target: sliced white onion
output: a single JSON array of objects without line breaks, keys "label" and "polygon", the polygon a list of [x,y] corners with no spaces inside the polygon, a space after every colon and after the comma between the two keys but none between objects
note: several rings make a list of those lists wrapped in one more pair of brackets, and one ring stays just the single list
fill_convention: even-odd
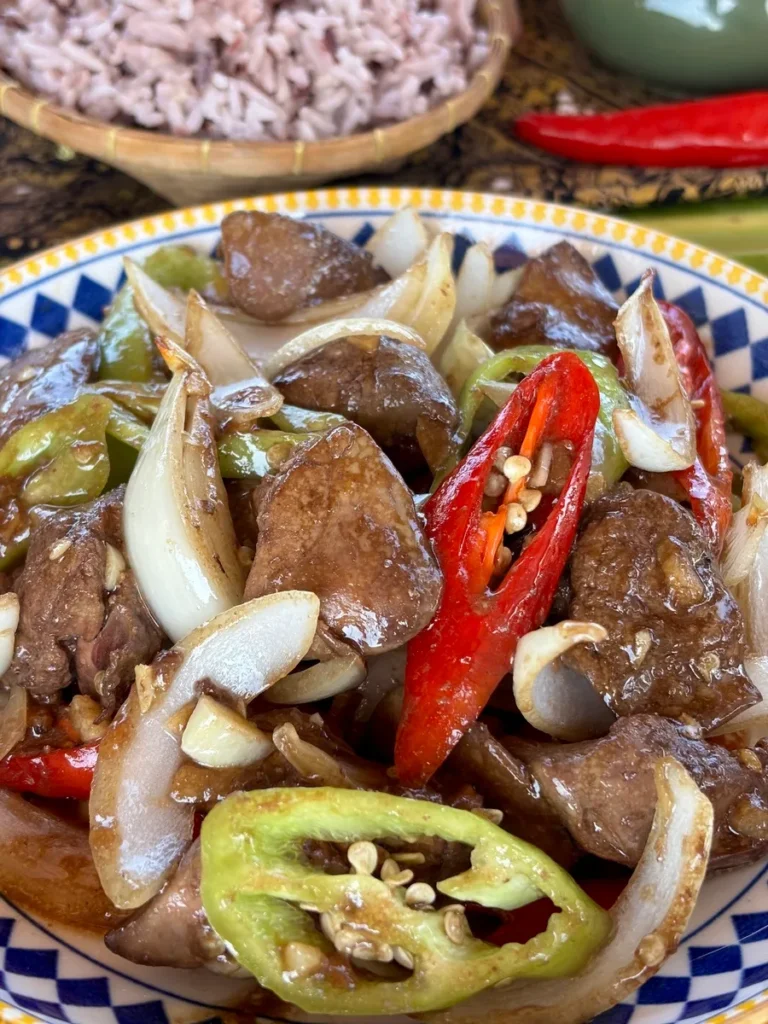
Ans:
[{"label": "sliced white onion", "polygon": [[456,296],[455,321],[486,313],[493,308],[493,288],[497,277],[491,250],[485,242],[478,242],[467,249],[460,269],[456,279]]},{"label": "sliced white onion", "polygon": [[143,713],[135,687],[101,743],[90,802],[91,848],[104,890],[117,907],[131,909],[142,905],[161,888],[192,839],[193,806],[175,803],[170,796],[173,779],[183,760],[179,723],[189,705],[199,697],[202,680],[207,680],[233,697],[248,702],[295,667],[305,655],[315,634],[320,603],[315,595],[304,591],[288,591],[259,598],[226,611],[191,633],[168,653],[161,654],[151,668],[156,680],[151,701]]},{"label": "sliced white onion", "polygon": [[398,211],[386,220],[371,237],[364,248],[372,255],[375,263],[386,271],[390,277],[395,278],[406,272],[410,266],[422,257],[430,242],[430,235],[425,223],[418,213],[413,208],[405,208]]},{"label": "sliced white onion", "polygon": [[200,368],[183,350],[174,347],[171,358],[173,374],[148,437],[141,450],[126,489],[123,518],[126,553],[141,592],[155,619],[174,642],[207,620],[241,600],[245,582],[223,482],[221,478],[207,394],[211,388]]},{"label": "sliced white onion", "polygon": [[518,386],[516,383],[488,381],[479,386],[479,391],[499,408],[503,407],[507,402]]},{"label": "sliced white onion", "polygon": [[269,382],[246,352],[198,294],[192,290],[189,295],[186,318],[185,348],[201,367],[214,388],[209,400],[220,417],[245,432],[255,425],[260,418],[270,416],[279,411],[283,402],[282,396]]},{"label": "sliced white onion", "polygon": [[271,703],[297,705],[327,699],[354,688],[360,684],[366,676],[365,662],[359,654],[351,651],[347,654],[338,656],[287,676],[265,691],[264,698]]},{"label": "sliced white onion", "polygon": [[455,397],[459,397],[466,381],[475,370],[494,355],[493,350],[476,334],[471,331],[466,322],[462,320],[458,325],[450,341],[439,358],[438,368]]},{"label": "sliced white onion", "polygon": [[15,685],[6,691],[0,691],[0,758],[4,758],[25,738],[27,726],[27,692],[25,688]]},{"label": "sliced white onion", "polygon": [[521,266],[496,275],[491,291],[491,296],[490,301],[491,309],[496,309],[505,305],[509,302],[516,291],[523,273],[524,267]]},{"label": "sliced white onion", "polygon": [[[424,340],[427,352],[431,355],[436,355],[455,316],[456,304],[456,288],[452,270],[453,237],[448,234],[440,234],[432,242],[426,256],[426,277],[423,290],[415,307],[403,322],[414,329]],[[402,318],[392,315],[396,319]]]},{"label": "sliced white onion", "polygon": [[723,577],[739,604],[745,619],[748,642],[751,654],[758,659],[768,657],[768,535],[765,530],[768,525],[768,466],[749,464],[744,468],[743,507],[734,516],[726,540],[722,565]]},{"label": "sliced white onion", "polygon": [[286,367],[309,352],[342,338],[359,336],[388,337],[424,350],[425,346],[424,340],[412,329],[392,320],[368,316],[334,320],[317,325],[303,332],[276,351],[267,361],[264,369],[268,378],[272,379]]},{"label": "sliced white onion", "polygon": [[0,678],[6,673],[13,659],[15,646],[15,638],[19,620],[20,608],[18,596],[12,591],[0,596]]},{"label": "sliced white onion", "polygon": [[613,421],[620,447],[631,466],[654,472],[679,471],[692,465],[696,456],[696,431],[694,414],[682,381],[666,323],[653,294],[653,271],[645,274],[639,287],[620,309],[615,322],[617,340],[624,360],[626,381],[632,393],[632,408],[614,410]]},{"label": "sliced white onion", "polygon": [[271,753],[274,747],[271,737],[234,710],[204,693],[199,699],[188,721],[181,738],[181,749],[186,756],[204,767],[219,768],[243,767],[264,759]]},{"label": "sliced white onion", "polygon": [[627,886],[610,912],[615,925],[611,938],[582,971],[573,977],[525,982],[506,988],[495,988],[432,1018],[439,1024],[582,1024],[622,1001],[657,972],[666,958],[676,950],[684,933],[706,873],[712,835],[713,807],[679,762],[665,758],[657,765],[655,775],[658,801],[653,824],[644,852]]},{"label": "sliced white onion", "polygon": [[560,740],[575,741],[597,738],[606,734],[616,717],[584,675],[561,664],[560,656],[579,643],[599,643],[607,638],[607,630],[597,623],[565,620],[554,626],[540,628],[523,636],[518,643],[513,662],[513,685],[515,701],[520,712],[529,723],[540,731]]},{"label": "sliced white onion", "polygon": [[186,307],[184,301],[156,282],[137,264],[132,259],[125,257],[124,264],[126,275],[133,291],[135,305],[140,315],[147,323],[153,335],[167,337],[178,345],[183,347],[186,321]]}]

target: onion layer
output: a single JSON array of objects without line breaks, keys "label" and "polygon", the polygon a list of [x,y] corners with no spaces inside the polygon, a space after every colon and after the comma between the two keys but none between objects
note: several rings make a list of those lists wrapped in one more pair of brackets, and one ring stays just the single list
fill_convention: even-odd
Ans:
[{"label": "onion layer", "polygon": [[653,825],[643,854],[627,887],[610,912],[615,925],[611,939],[580,973],[570,978],[534,981],[508,988],[491,990],[432,1019],[440,1024],[582,1024],[627,998],[631,993],[655,974],[668,956],[676,950],[695,905],[705,875],[712,835],[713,813],[709,800],[702,794],[684,768],[675,759],[663,759],[657,766],[655,776],[658,799]]},{"label": "onion layer", "polygon": [[27,690],[20,686],[12,686],[8,691],[0,691],[0,758],[4,758],[25,738],[27,725]]},{"label": "onion layer", "polygon": [[198,294],[192,291],[188,298],[184,347],[201,367],[213,386],[211,402],[220,419],[240,430],[249,430],[261,417],[268,417],[279,411],[283,402],[281,394],[268,382],[254,362]]},{"label": "onion layer", "polygon": [[554,626],[541,628],[523,636],[518,644],[513,663],[513,679],[515,700],[521,714],[535,728],[557,739],[575,741],[597,738],[606,734],[616,718],[585,676],[560,664],[559,657],[579,643],[601,643],[608,634],[602,626],[588,622],[563,621]]},{"label": "onion layer", "polygon": [[12,590],[0,596],[0,678],[4,675],[12,663],[15,647],[15,637],[19,622],[20,606],[18,597]]},{"label": "onion layer", "polygon": [[233,697],[248,702],[295,667],[307,652],[316,630],[320,602],[314,594],[302,591],[288,591],[259,598],[228,610],[195,631],[154,662],[140,692],[135,686],[101,744],[90,803],[92,853],[104,890],[117,908],[132,909],[142,905],[161,888],[191,840],[194,808],[173,802],[170,795],[174,777],[182,762],[181,733],[186,722],[185,712],[199,696],[201,682],[206,679]]},{"label": "onion layer", "polygon": [[458,325],[450,341],[443,351],[439,359],[438,368],[441,374],[445,379],[454,396],[458,399],[467,380],[476,369],[494,355],[493,350],[477,335],[471,331],[463,319]]},{"label": "onion layer", "polygon": [[271,380],[287,366],[301,358],[309,352],[342,338],[360,336],[386,337],[424,349],[425,344],[422,338],[413,330],[393,320],[374,317],[353,317],[329,321],[312,327],[285,344],[270,357],[264,367],[267,375]]},{"label": "onion layer", "polygon": [[351,652],[318,663],[298,672],[292,673],[265,691],[264,698],[271,703],[297,705],[327,699],[354,688],[360,684],[366,676],[365,663],[359,653]]},{"label": "onion layer", "polygon": [[634,397],[632,409],[616,409],[613,414],[613,422],[621,449],[630,465],[651,472],[679,471],[692,465],[696,457],[696,434],[694,414],[680,375],[667,325],[653,294],[653,271],[645,274],[639,287],[620,309],[615,322],[617,340],[624,360],[626,380]]},{"label": "onion layer", "polygon": [[237,555],[237,544],[218,463],[207,396],[211,386],[196,363],[182,349],[167,349],[174,373],[128,483],[124,502],[124,533],[127,556],[144,599],[163,630],[174,641],[241,599],[244,587],[243,569]]},{"label": "onion layer", "polygon": [[384,222],[375,232],[365,246],[377,265],[383,268],[392,278],[396,278],[405,272],[422,257],[430,242],[430,234],[425,223],[418,213],[413,208],[405,208],[398,211]]}]

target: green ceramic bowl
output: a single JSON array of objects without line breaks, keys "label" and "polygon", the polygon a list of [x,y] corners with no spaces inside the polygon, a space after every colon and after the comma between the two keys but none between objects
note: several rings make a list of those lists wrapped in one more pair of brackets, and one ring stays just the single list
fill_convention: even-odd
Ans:
[{"label": "green ceramic bowl", "polygon": [[686,90],[724,91],[768,86],[768,14],[766,0],[561,0],[563,9],[574,30],[584,43],[607,64],[658,83]]}]

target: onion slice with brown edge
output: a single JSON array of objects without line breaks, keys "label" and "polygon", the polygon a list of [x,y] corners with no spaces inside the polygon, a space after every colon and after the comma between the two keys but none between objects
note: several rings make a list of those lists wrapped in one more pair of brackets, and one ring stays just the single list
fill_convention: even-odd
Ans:
[{"label": "onion slice with brown edge", "polygon": [[141,450],[126,489],[123,518],[126,552],[141,592],[149,608],[167,635],[175,642],[208,619],[241,600],[244,588],[243,569],[237,555],[237,544],[219,466],[209,402],[210,384],[197,363],[182,349],[167,341],[159,345],[173,373],[148,437]]},{"label": "onion slice with brown edge", "polygon": [[260,418],[268,417],[278,412],[284,402],[280,392],[270,384],[253,361],[224,325],[214,314],[197,292],[191,290],[187,303],[184,347],[200,366],[213,386],[210,401],[220,420],[242,431],[249,431]]},{"label": "onion slice with brown edge", "polygon": [[455,322],[489,312],[493,306],[493,287],[497,276],[495,270],[493,256],[489,247],[485,242],[478,242],[468,248],[456,279],[456,293]]},{"label": "onion slice with brown edge", "polygon": [[289,341],[270,356],[264,367],[267,378],[272,379],[287,366],[301,358],[309,352],[342,338],[365,336],[378,337],[385,336],[405,344],[409,344],[422,350],[426,347],[423,339],[412,329],[392,320],[374,317],[355,317],[335,320],[316,325]]},{"label": "onion slice with brown edge", "polygon": [[194,808],[174,802],[170,796],[174,776],[182,763],[181,734],[186,723],[186,712],[199,697],[203,679],[224,692],[247,703],[293,669],[305,655],[316,632],[319,598],[307,591],[287,591],[262,597],[227,610],[193,632],[171,650],[160,655],[151,668],[151,681],[145,681],[141,694],[135,686],[101,743],[90,802],[91,849],[104,890],[117,908],[132,909],[141,906],[160,889],[191,841]]},{"label": "onion slice with brown edge", "polygon": [[15,638],[19,620],[20,606],[18,597],[12,590],[0,596],[0,678],[4,675],[12,663],[15,647]]},{"label": "onion slice with brown edge", "polygon": [[49,810],[31,803],[18,794],[0,788],[0,893],[45,920],[101,933],[116,925],[125,915],[114,908],[103,891],[92,860],[86,829],[63,819]]},{"label": "onion slice with brown edge", "polygon": [[271,703],[297,705],[327,699],[354,688],[360,684],[366,677],[365,661],[354,650],[290,674],[276,683],[265,692],[264,698]]},{"label": "onion slice with brown edge", "polygon": [[601,643],[607,636],[607,631],[596,623],[565,620],[553,626],[543,627],[524,635],[518,643],[513,662],[513,686],[515,701],[521,714],[536,729],[560,740],[575,741],[597,738],[606,734],[616,718],[585,676],[561,664],[560,656],[579,643]]},{"label": "onion slice with brown edge", "polygon": [[654,271],[648,271],[643,277],[639,287],[620,309],[615,321],[616,337],[624,360],[626,381],[630,390],[631,409],[616,409],[613,414],[613,423],[622,452],[633,467],[654,472],[678,471],[690,467],[696,458],[696,430],[694,414],[680,375],[667,325],[653,294]]},{"label": "onion slice with brown edge", "polygon": [[155,281],[136,263],[127,256],[124,260],[124,267],[128,281],[133,291],[135,305],[141,317],[145,320],[153,335],[166,337],[183,347],[186,321],[186,307],[184,301]]},{"label": "onion slice with brown edge", "polygon": [[656,765],[655,776],[658,800],[652,828],[642,856],[628,884],[611,911],[614,924],[613,936],[580,973],[568,978],[534,981],[489,991],[432,1018],[438,1024],[582,1024],[625,999],[657,972],[666,958],[676,950],[686,928],[706,872],[713,828],[713,807],[679,762],[667,757]]}]

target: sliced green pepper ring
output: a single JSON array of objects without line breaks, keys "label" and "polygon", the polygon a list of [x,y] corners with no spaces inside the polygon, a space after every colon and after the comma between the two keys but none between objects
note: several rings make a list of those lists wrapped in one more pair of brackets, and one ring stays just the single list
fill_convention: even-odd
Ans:
[{"label": "sliced green pepper ring", "polygon": [[[550,978],[576,973],[608,937],[611,918],[548,856],[477,815],[446,806],[375,792],[319,788],[266,790],[232,795],[209,814],[202,827],[202,900],[209,922],[237,959],[264,986],[307,1012],[370,1015],[424,1012],[446,1008],[488,987],[518,978]],[[467,844],[472,848],[470,870],[436,884],[438,891],[452,901],[461,900],[509,910],[546,895],[561,909],[550,917],[547,929],[524,944],[508,943],[499,948],[470,936],[458,943],[447,936],[445,914],[408,905],[406,887],[389,884],[370,874],[329,875],[303,861],[300,851],[306,839],[348,843],[365,840],[414,841],[424,835]],[[353,967],[348,957],[358,948],[379,960],[389,961],[396,946],[414,964],[411,974],[383,981]],[[314,911],[323,914],[324,932],[315,925]]]}]

